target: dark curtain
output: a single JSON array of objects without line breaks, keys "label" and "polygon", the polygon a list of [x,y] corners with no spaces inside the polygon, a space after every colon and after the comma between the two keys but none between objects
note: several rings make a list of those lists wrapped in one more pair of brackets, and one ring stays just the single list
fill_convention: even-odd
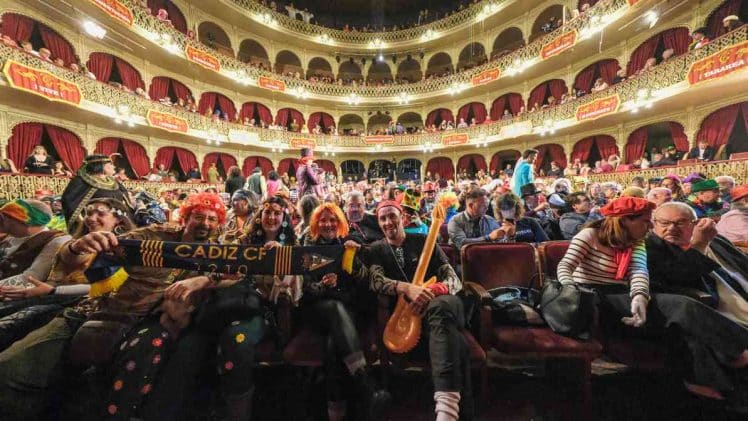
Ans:
[{"label": "dark curtain", "polygon": [[259,115],[259,119],[267,124],[271,124],[273,120],[273,118],[270,109],[262,104],[257,103],[257,111]]},{"label": "dark curtain", "polygon": [[602,159],[607,160],[610,156],[620,154],[614,138],[606,135],[600,136],[595,136],[595,144],[597,147],[600,155]]},{"label": "dark curtain", "polygon": [[238,165],[237,164],[236,158],[229,154],[214,152],[206,155],[202,166],[202,170],[201,174],[204,180],[207,180],[208,169],[209,169],[211,164],[216,163],[216,164],[220,163],[224,170],[224,176],[230,167]]},{"label": "dark curtain", "polygon": [[567,164],[567,158],[562,146],[554,144],[549,146],[548,149],[552,160],[556,162],[561,168],[566,168]]},{"label": "dark curtain", "polygon": [[134,92],[138,88],[144,88],[145,86],[141,76],[139,72],[131,65],[126,61],[120,58],[115,57],[114,61],[118,71],[122,80],[122,84]]},{"label": "dark curtain", "polygon": [[39,123],[22,123],[15,126],[12,131],[12,135],[8,142],[7,153],[8,158],[15,164],[19,171],[23,168],[26,158],[30,156],[34,148],[41,143],[44,126]]},{"label": "dark curtain", "polygon": [[521,95],[516,93],[507,94],[508,102],[510,111],[513,115],[517,115],[520,111],[524,103]]},{"label": "dark curtain", "polygon": [[176,98],[178,99],[180,98],[186,100],[193,95],[192,94],[190,89],[187,86],[180,82],[176,80],[170,79],[170,84]]},{"label": "dark curtain", "polygon": [[631,55],[627,67],[627,75],[633,75],[640,70],[648,59],[654,57],[654,55],[661,38],[661,33],[649,38],[638,46]]},{"label": "dark curtain", "polygon": [[198,106],[198,111],[201,115],[205,114],[209,108],[213,114],[215,112],[218,94],[214,92],[204,92],[201,97]]},{"label": "dark curtain", "polygon": [[246,178],[250,175],[255,167],[260,167],[262,171],[262,174],[267,176],[267,173],[273,170],[272,161],[267,158],[259,156],[250,156],[245,159],[242,168],[243,175],[244,174]]},{"label": "dark curtain", "polygon": [[539,85],[532,90],[528,98],[527,103],[527,111],[529,111],[538,103],[538,107],[542,106],[547,96],[548,87],[548,83],[544,82]]},{"label": "dark curtain", "polygon": [[137,177],[143,177],[147,175],[149,171],[149,165],[147,153],[144,147],[136,142],[122,138],[122,143],[123,149],[126,155],[125,157],[128,161],[133,171]]},{"label": "dark curtain", "polygon": [[200,167],[195,156],[191,151],[181,148],[175,148],[175,151],[179,165],[183,173],[187,174],[191,169]]},{"label": "dark curtain", "polygon": [[149,90],[149,95],[152,100],[159,100],[167,96],[169,91],[170,79],[166,77],[154,77],[151,82]]},{"label": "dark curtain", "polygon": [[491,119],[495,121],[501,119],[506,108],[507,104],[507,95],[504,95],[494,100],[492,104],[490,113]]},{"label": "dark curtain", "polygon": [[463,156],[458,160],[457,167],[457,171],[461,173],[463,169],[470,169],[471,165],[476,171],[480,170],[487,171],[487,166],[485,160],[483,156],[478,154],[469,154]]},{"label": "dark curtain", "polygon": [[70,43],[55,31],[41,24],[39,28],[42,40],[46,48],[50,50],[53,58],[61,58],[64,62],[66,66],[72,63],[76,63],[77,60],[74,49]]},{"label": "dark curtain", "polygon": [[285,174],[287,173],[294,177],[296,176],[296,172],[298,165],[296,159],[292,158],[285,158],[279,162],[277,171],[279,175]]},{"label": "dark curtain", "polygon": [[454,168],[451,159],[447,157],[437,157],[429,160],[428,165],[427,163],[426,171],[434,175],[438,173],[443,179],[449,180],[454,178]]},{"label": "dark curtain", "polygon": [[229,121],[234,121],[236,116],[236,109],[234,103],[230,99],[223,95],[217,94],[217,100],[218,106],[222,111],[228,115]]},{"label": "dark curtain", "polygon": [[616,76],[616,74],[621,67],[616,59],[608,59],[600,62],[599,66],[600,76],[608,85],[612,85]]},{"label": "dark curtain", "polygon": [[562,96],[568,92],[567,86],[563,80],[559,79],[555,79],[550,81],[549,81],[548,85],[550,93],[558,102],[562,97]]},{"label": "dark curtain", "polygon": [[45,128],[55,149],[60,159],[71,171],[76,172],[80,167],[85,157],[85,152],[78,137],[68,130],[55,126],[45,124]]},{"label": "dark curtain", "polygon": [[31,36],[36,23],[33,19],[25,16],[13,13],[2,14],[2,26],[0,26],[0,31],[2,35],[6,35],[17,42],[29,40]]},{"label": "dark curtain", "polygon": [[169,170],[174,157],[176,148],[172,147],[161,147],[157,152],[157,154],[153,162],[153,168],[157,170],[160,165],[164,165],[167,170]]},{"label": "dark curtain", "polygon": [[678,123],[672,122],[669,123],[673,142],[677,151],[684,152],[688,152],[690,148],[689,147],[687,136],[684,131],[683,126]]},{"label": "dark curtain", "polygon": [[707,26],[710,34],[712,38],[716,38],[726,33],[726,29],[723,24],[723,19],[730,15],[739,15],[742,3],[742,0],[728,0],[724,2],[709,16]]},{"label": "dark curtain", "polygon": [[96,52],[90,54],[87,64],[87,68],[95,75],[97,80],[104,83],[109,83],[112,73],[114,61],[114,57],[109,54]]},{"label": "dark curtain", "polygon": [[257,119],[258,123],[263,122],[270,125],[273,121],[272,116],[269,109],[262,104],[255,102],[248,102],[243,104],[239,115],[242,120],[248,117],[250,120]]},{"label": "dark curtain", "polygon": [[147,3],[152,15],[156,16],[159,9],[165,9],[168,13],[169,18],[175,28],[175,29],[187,35],[188,31],[186,20],[180,9],[169,0],[148,0]]},{"label": "dark curtain", "polygon": [[628,139],[625,149],[625,161],[627,164],[631,164],[635,161],[643,157],[646,149],[648,138],[648,126],[646,126],[638,129],[631,133]]},{"label": "dark curtain", "polygon": [[321,124],[322,118],[322,113],[320,112],[315,112],[310,115],[307,121],[307,124],[310,134],[313,130],[317,125],[317,124]]},{"label": "dark curtain", "polygon": [[492,174],[497,171],[503,170],[502,161],[512,161],[512,166],[514,167],[516,160],[520,157],[520,152],[515,150],[508,150],[506,151],[500,151],[493,155],[491,159],[490,166],[490,170]]},{"label": "dark curtain", "polygon": [[[732,133],[741,108],[741,104],[734,104],[715,111],[705,118],[701,125],[700,129],[697,135],[697,140],[706,140],[710,146],[717,147],[727,143]],[[744,114],[748,111],[748,107],[743,107]]]},{"label": "dark curtain", "polygon": [[590,92],[594,82],[596,72],[598,69],[598,62],[589,66],[584,69],[576,76],[574,84],[574,88],[588,93]]},{"label": "dark curtain", "polygon": [[688,28],[672,28],[662,33],[663,41],[666,48],[674,50],[674,55],[677,56],[688,52],[688,48],[691,40]]},{"label": "dark curtain", "polygon": [[582,162],[587,162],[589,158],[592,147],[595,141],[595,136],[590,136],[579,141],[575,144],[572,153],[572,162],[574,162],[578,159]]}]

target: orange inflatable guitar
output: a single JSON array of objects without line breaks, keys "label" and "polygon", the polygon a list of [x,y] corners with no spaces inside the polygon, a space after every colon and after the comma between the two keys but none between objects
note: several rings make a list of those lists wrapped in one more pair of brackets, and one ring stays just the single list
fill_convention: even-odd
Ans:
[{"label": "orange inflatable guitar", "polygon": [[[386,347],[393,353],[405,353],[410,351],[418,344],[421,334],[421,315],[413,313],[410,306],[402,294],[398,299],[395,309],[386,326],[383,335],[383,341]],[[445,219],[445,209],[438,203],[432,211],[432,222],[412,281],[414,285],[425,287],[434,284],[437,280],[433,277],[424,283],[425,276],[436,242],[440,227]]]}]

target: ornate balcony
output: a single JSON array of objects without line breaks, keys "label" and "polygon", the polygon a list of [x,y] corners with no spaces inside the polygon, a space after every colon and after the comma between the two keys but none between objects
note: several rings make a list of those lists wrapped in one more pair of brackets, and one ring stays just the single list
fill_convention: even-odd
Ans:
[{"label": "ornate balcony", "polygon": [[729,175],[735,178],[737,185],[743,184],[748,182],[748,160],[729,160],[727,161],[721,161],[655,168],[650,169],[589,175],[589,181],[601,183],[606,182],[616,182],[624,186],[630,185],[634,177],[641,176],[646,180],[652,178],[659,177],[663,177],[670,174],[674,174],[683,177],[696,172],[701,173],[710,178],[716,177],[720,175]]}]

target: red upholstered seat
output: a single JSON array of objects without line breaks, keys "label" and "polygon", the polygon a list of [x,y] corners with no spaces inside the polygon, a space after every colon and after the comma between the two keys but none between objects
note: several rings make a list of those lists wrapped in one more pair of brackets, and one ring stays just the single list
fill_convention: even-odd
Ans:
[{"label": "red upholstered seat", "polygon": [[440,225],[439,230],[439,243],[442,244],[447,244],[448,242],[449,235],[448,234],[448,223],[444,223]]},{"label": "red upholstered seat", "polygon": [[494,335],[494,347],[501,352],[512,353],[519,352],[533,354],[540,358],[545,357],[579,357],[586,356],[593,359],[602,352],[602,346],[596,340],[582,341],[573,339],[557,334],[547,327],[501,326],[493,327]]},{"label": "red upholstered seat", "polygon": [[486,290],[502,286],[508,286],[539,287],[538,270],[535,260],[535,251],[532,245],[525,243],[509,243],[505,244],[485,243],[473,243],[462,247],[461,254],[463,281],[472,282],[482,285]]},{"label": "red upholstered seat", "polygon": [[557,267],[559,263],[563,258],[569,246],[570,241],[563,240],[561,241],[550,241],[542,243],[538,246],[538,250],[543,278],[549,277],[555,279],[557,276]]},{"label": "red upholstered seat", "polygon": [[456,268],[459,264],[460,260],[459,252],[454,246],[447,244],[439,244],[439,246],[445,254],[449,260],[451,266]]},{"label": "red upholstered seat", "polygon": [[487,359],[487,355],[485,351],[481,346],[472,333],[466,330],[461,331],[469,350],[471,361],[471,366],[475,368],[481,367],[486,365]]}]

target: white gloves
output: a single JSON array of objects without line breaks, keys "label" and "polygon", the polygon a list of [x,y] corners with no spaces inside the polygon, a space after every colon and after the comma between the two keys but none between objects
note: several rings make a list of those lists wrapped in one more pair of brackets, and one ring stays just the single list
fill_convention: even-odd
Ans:
[{"label": "white gloves", "polygon": [[632,317],[624,317],[620,320],[625,324],[634,327],[640,327],[644,325],[646,321],[646,317],[647,311],[648,300],[645,296],[641,294],[637,294],[632,298],[631,305],[631,311]]}]

